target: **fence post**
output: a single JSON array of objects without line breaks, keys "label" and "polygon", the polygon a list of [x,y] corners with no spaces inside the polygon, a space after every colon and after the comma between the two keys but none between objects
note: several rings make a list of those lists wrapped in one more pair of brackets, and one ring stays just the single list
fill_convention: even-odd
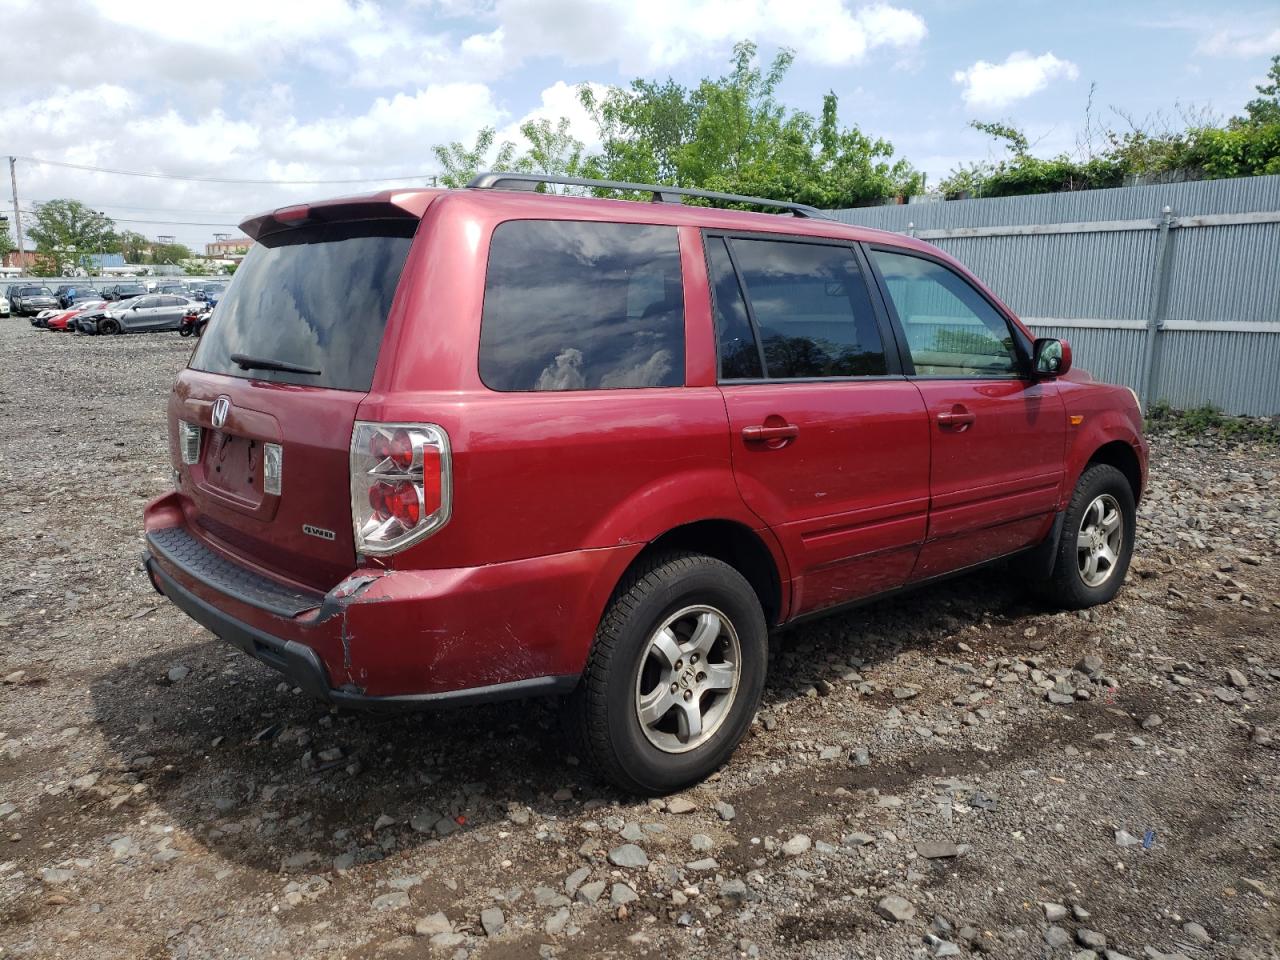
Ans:
[{"label": "fence post", "polygon": [[1171,207],[1165,206],[1162,212],[1153,267],[1152,293],[1148,314],[1144,347],[1143,376],[1139,392],[1142,405],[1145,411],[1158,397],[1158,390],[1160,367],[1160,336],[1166,317],[1169,290],[1171,282],[1171,230],[1176,220]]}]

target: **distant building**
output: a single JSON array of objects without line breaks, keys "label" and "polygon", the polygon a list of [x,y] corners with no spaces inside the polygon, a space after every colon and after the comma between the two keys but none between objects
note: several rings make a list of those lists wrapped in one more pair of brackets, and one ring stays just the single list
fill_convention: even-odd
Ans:
[{"label": "distant building", "polygon": [[211,258],[241,259],[253,245],[255,241],[247,237],[220,239],[206,244],[205,255]]},{"label": "distant building", "polygon": [[104,268],[111,267],[123,267],[127,265],[123,255],[119,253],[112,253],[110,254],[92,254],[87,257],[87,266],[92,270],[100,271]]},{"label": "distant building", "polygon": [[0,259],[0,266],[7,268],[16,268],[29,271],[36,265],[36,255],[34,251],[19,252],[14,250],[4,253]]}]

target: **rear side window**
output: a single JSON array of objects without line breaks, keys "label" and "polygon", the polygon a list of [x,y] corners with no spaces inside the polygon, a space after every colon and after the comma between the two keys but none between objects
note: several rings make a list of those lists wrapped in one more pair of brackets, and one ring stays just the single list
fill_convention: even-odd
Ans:
[{"label": "rear side window", "polygon": [[972,285],[947,267],[920,257],[874,249],[871,254],[884,279],[891,300],[905,334],[917,375],[945,377],[1015,377],[1020,369],[1009,324]]},{"label": "rear side window", "polygon": [[494,231],[490,249],[479,349],[479,373],[486,386],[497,391],[550,391],[681,386],[684,382],[684,300],[677,231],[675,227],[598,222],[524,220],[503,222]]},{"label": "rear side window", "polygon": [[759,337],[768,378],[812,378],[886,375],[887,365],[875,312],[852,249],[844,246],[739,238],[728,241],[742,280]]},{"label": "rear side window", "polygon": [[[418,220],[374,220],[296,228],[262,238],[253,246],[237,270],[191,360],[192,369],[233,376],[362,392],[369,390],[391,305]],[[256,368],[244,371],[231,358],[233,354],[299,366],[317,374]]]}]

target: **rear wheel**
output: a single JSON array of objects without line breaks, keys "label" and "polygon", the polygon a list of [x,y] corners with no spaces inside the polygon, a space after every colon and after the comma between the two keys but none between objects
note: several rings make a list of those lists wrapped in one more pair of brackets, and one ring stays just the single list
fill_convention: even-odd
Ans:
[{"label": "rear wheel", "polygon": [[1084,470],[1064,516],[1062,533],[1051,576],[1035,585],[1042,597],[1054,605],[1068,609],[1078,609],[1110,601],[1117,593],[1125,577],[1132,553],[1136,529],[1136,512],[1132,488],[1123,473],[1108,464],[1095,464]]},{"label": "rear wheel", "polygon": [[727,760],[745,733],[759,705],[766,673],[767,630],[760,602],[750,585],[736,570],[722,562],[700,554],[660,555],[630,574],[618,588],[602,620],[581,683],[566,705],[567,719],[586,759],[623,790],[645,794],[666,794],[702,780]]},{"label": "rear wheel", "polygon": [[118,334],[122,331],[119,322],[111,318],[107,318],[100,322],[99,327],[100,333],[107,334]]},{"label": "rear wheel", "polygon": [[185,325],[180,326],[178,331],[181,337],[185,338],[191,336],[194,328],[192,326],[183,324]]}]

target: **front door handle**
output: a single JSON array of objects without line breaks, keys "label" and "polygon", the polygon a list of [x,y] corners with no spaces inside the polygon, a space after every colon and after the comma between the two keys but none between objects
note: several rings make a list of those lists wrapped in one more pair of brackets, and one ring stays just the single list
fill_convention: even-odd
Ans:
[{"label": "front door handle", "polygon": [[793,424],[784,424],[780,425],[757,425],[742,427],[742,436],[745,442],[765,442],[788,441],[798,437],[799,427]]},{"label": "front door handle", "polygon": [[935,418],[942,429],[951,429],[961,432],[965,430],[976,421],[976,415],[961,404],[955,404],[951,410],[939,412]]}]

